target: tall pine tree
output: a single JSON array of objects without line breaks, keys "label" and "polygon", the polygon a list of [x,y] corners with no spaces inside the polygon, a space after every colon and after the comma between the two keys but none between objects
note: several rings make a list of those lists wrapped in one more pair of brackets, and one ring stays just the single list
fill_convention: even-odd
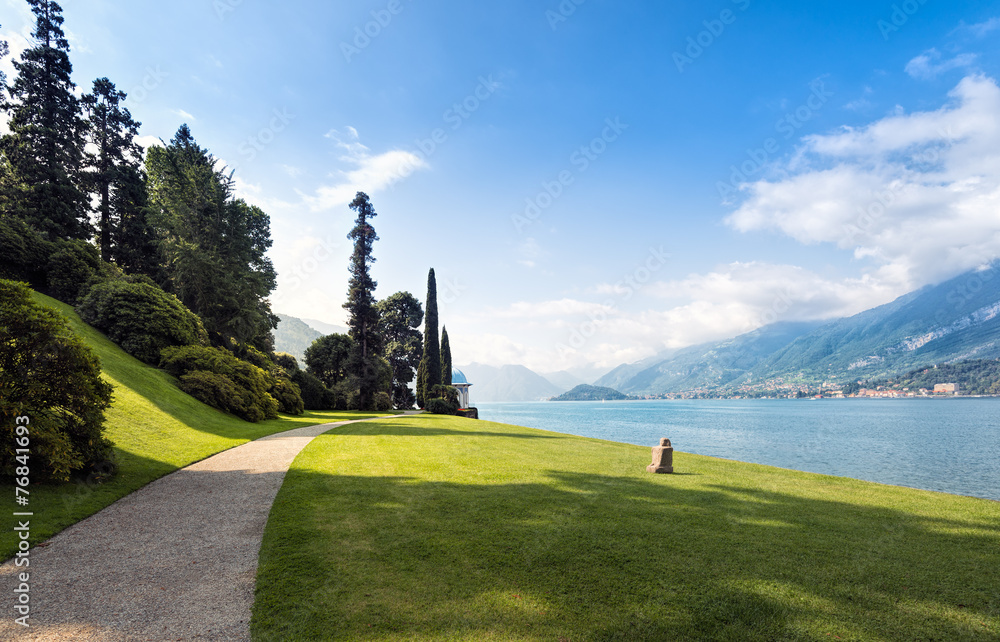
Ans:
[{"label": "tall pine tree", "polygon": [[112,213],[112,187],[122,173],[138,167],[142,160],[142,149],[135,141],[140,123],[133,120],[129,111],[122,104],[126,97],[125,93],[117,90],[114,84],[107,78],[101,78],[94,81],[93,92],[82,97],[82,104],[88,115],[88,137],[95,150],[90,159],[91,168],[87,175],[90,188],[99,196],[99,244],[102,258],[107,261],[112,258],[112,237],[114,224]]},{"label": "tall pine tree", "polygon": [[80,104],[74,93],[75,85],[71,80],[72,66],[69,59],[69,45],[61,26],[64,20],[61,7],[52,0],[27,0],[37,21],[32,35],[36,45],[24,51],[19,61],[13,61],[17,75],[9,90],[11,100],[5,106],[9,114],[9,133],[0,139],[0,147],[16,180],[4,184],[16,193],[3,195],[8,203],[13,203],[24,219],[50,238],[88,238],[92,232],[88,217],[89,201],[81,184],[84,159],[84,123],[81,117]]},{"label": "tall pine tree", "polygon": [[348,299],[343,307],[349,312],[349,334],[355,342],[350,366],[353,374],[357,377],[359,408],[366,410],[374,408],[374,397],[379,387],[380,354],[382,343],[378,330],[379,317],[374,294],[377,283],[370,276],[370,266],[375,260],[372,255],[373,243],[379,239],[369,220],[377,216],[367,194],[359,191],[349,207],[357,213],[355,226],[347,237],[354,241],[354,250],[351,257]]},{"label": "tall pine tree", "polygon": [[425,304],[424,348],[420,366],[418,370],[418,395],[425,404],[432,395],[434,386],[441,384],[441,370],[440,347],[438,335],[438,312],[436,296],[436,282],[434,269],[430,268],[428,276],[427,287],[427,298]]},{"label": "tall pine tree", "polygon": [[450,347],[450,343],[446,327],[442,327],[442,331],[440,348],[441,358],[442,385],[452,386],[452,371],[453,367]]},{"label": "tall pine tree", "polygon": [[233,343],[254,347],[266,353],[273,350],[272,331],[279,319],[271,312],[268,297],[276,282],[276,272],[266,254],[271,245],[268,215],[259,208],[233,198],[231,174],[216,166],[216,159],[197,144],[186,125],[182,125],[167,147],[152,146],[146,156],[150,221],[158,232],[158,247],[164,269],[161,284],[201,317],[215,345],[230,348]]},{"label": "tall pine tree", "polygon": [[411,409],[416,399],[408,384],[414,380],[414,370],[418,367],[421,356],[421,334],[419,329],[425,315],[420,302],[410,292],[398,292],[377,304],[379,315],[379,330],[384,342],[384,355],[393,371],[393,376],[391,396],[395,409]]}]

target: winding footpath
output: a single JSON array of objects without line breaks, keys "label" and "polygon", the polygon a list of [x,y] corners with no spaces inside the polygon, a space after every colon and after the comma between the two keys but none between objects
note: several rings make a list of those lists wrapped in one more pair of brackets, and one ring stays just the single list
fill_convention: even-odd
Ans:
[{"label": "winding footpath", "polygon": [[12,561],[0,566],[0,582],[7,607],[0,620],[0,640],[86,640],[92,642],[178,640],[250,640],[249,624],[259,552],[268,515],[285,475],[296,455],[315,437],[336,427],[369,419],[310,426],[272,435],[236,447],[164,476],[54,536],[46,546],[31,550],[31,626],[27,629],[13,622],[13,599],[17,573]]}]

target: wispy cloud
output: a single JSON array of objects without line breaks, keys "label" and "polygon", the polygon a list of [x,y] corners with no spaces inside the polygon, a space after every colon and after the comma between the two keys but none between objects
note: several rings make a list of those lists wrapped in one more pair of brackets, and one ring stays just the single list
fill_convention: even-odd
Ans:
[{"label": "wispy cloud", "polygon": [[954,69],[967,68],[974,64],[976,60],[976,55],[969,53],[960,54],[952,58],[943,60],[940,52],[932,48],[910,60],[905,69],[906,73],[915,78],[925,80],[934,78],[943,73]]},{"label": "wispy cloud", "polygon": [[995,17],[985,21],[969,25],[963,22],[954,32],[965,32],[969,33],[975,37],[980,38],[984,37],[990,33],[1000,28],[1000,17]]},{"label": "wispy cloud", "polygon": [[170,112],[184,119],[190,121],[197,121],[196,117],[188,112],[182,109],[175,109]]},{"label": "wispy cloud", "polygon": [[379,154],[372,154],[371,150],[360,142],[359,135],[355,128],[348,126],[343,131],[333,130],[325,134],[325,138],[333,140],[337,148],[344,150],[340,160],[354,168],[334,173],[337,182],[317,188],[314,195],[303,195],[303,198],[312,211],[321,211],[344,205],[350,202],[358,191],[375,192],[388,187],[418,170],[426,168],[427,164],[422,158],[408,151],[402,150],[392,150]]}]

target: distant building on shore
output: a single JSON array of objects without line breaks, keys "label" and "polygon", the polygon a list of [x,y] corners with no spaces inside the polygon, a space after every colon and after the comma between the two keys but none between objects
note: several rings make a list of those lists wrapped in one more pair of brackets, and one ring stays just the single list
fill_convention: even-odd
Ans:
[{"label": "distant building on shore", "polygon": [[957,395],[960,390],[960,385],[956,383],[943,383],[941,384],[935,384],[933,393],[938,394],[952,394]]}]

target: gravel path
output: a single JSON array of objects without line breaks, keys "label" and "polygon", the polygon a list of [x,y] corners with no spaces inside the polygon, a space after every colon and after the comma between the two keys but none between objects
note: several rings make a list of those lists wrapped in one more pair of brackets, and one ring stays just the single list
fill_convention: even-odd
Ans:
[{"label": "gravel path", "polygon": [[13,598],[17,571],[11,561],[0,567],[1,604],[9,605],[0,616],[0,640],[86,640],[91,642],[177,640],[250,640],[249,623],[259,551],[268,514],[285,475],[295,456],[315,437],[335,427],[354,422],[341,422],[297,429],[262,438],[218,454],[159,479],[56,535],[47,546],[30,550],[30,629],[14,624]]}]

